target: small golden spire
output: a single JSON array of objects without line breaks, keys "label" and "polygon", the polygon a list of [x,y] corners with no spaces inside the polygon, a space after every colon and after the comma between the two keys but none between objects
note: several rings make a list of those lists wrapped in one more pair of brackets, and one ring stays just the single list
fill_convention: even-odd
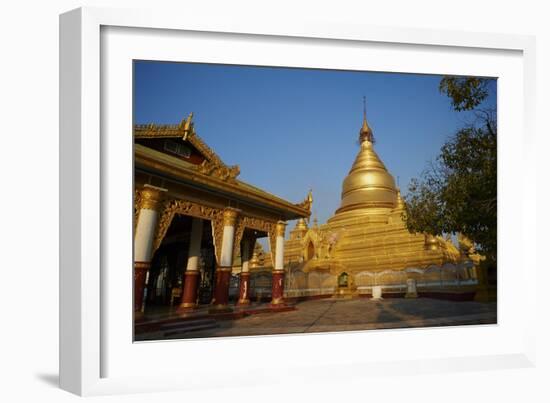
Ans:
[{"label": "small golden spire", "polygon": [[399,188],[397,191],[397,201],[395,209],[398,210],[402,210],[405,208],[405,204],[400,192]]},{"label": "small golden spire", "polygon": [[297,221],[295,229],[298,230],[307,230],[308,228],[304,218],[301,218]]}]

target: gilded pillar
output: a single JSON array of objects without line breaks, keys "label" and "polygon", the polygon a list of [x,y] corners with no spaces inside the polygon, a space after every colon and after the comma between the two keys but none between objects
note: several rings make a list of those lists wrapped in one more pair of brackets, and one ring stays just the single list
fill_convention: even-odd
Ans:
[{"label": "gilded pillar", "polygon": [[191,310],[196,307],[197,293],[197,289],[200,277],[199,267],[203,225],[203,219],[193,217],[192,220],[189,249],[187,262],[184,275],[183,296],[178,311],[182,311]]},{"label": "gilded pillar", "polygon": [[276,226],[275,249],[275,259],[272,274],[272,297],[271,306],[280,306],[285,303],[283,298],[284,288],[284,239],[286,223],[287,222],[279,221]]},{"label": "gilded pillar", "polygon": [[149,185],[145,185],[141,191],[141,199],[134,237],[134,312],[140,312],[142,308],[147,275],[151,265],[153,240],[158,220],[159,210],[162,193],[167,190]]},{"label": "gilded pillar", "polygon": [[214,296],[211,303],[214,309],[219,310],[228,310],[229,290],[230,281],[232,269],[235,231],[235,226],[239,212],[240,211],[232,208],[228,208],[224,210],[223,217],[224,223],[220,256],[220,260],[217,264],[215,275]]},{"label": "gilded pillar", "polygon": [[251,251],[251,247],[255,242],[249,238],[244,237],[242,241],[241,264],[241,271],[239,281],[239,298],[236,304],[240,306],[247,305],[250,303],[249,298],[250,276],[249,268]]}]

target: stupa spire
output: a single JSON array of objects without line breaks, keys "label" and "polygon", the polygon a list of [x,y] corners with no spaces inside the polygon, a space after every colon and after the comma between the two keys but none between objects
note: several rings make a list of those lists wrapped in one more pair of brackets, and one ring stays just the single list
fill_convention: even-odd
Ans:
[{"label": "stupa spire", "polygon": [[373,141],[373,134],[371,129],[368,124],[366,116],[366,98],[367,97],[363,96],[363,120],[359,135],[359,139],[361,143],[366,140],[372,143]]}]

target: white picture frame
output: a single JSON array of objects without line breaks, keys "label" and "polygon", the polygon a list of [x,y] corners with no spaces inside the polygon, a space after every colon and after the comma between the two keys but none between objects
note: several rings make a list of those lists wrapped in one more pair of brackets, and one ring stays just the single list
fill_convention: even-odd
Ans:
[{"label": "white picture frame", "polygon": [[[535,42],[530,36],[377,27],[317,21],[221,20],[203,18],[183,19],[168,12],[93,8],[81,8],[60,16],[60,384],[62,388],[80,395],[145,392],[234,385],[242,386],[274,382],[292,382],[297,375],[303,380],[312,379],[330,379],[373,375],[527,367],[535,363],[535,319],[528,314],[535,311],[535,284],[526,280],[537,276],[534,255],[527,253],[535,228],[535,211],[526,205],[522,192],[514,192],[502,178],[526,189],[536,185],[535,162],[532,158],[534,140]],[[506,200],[499,208],[499,324],[495,326],[356,332],[338,334],[233,338],[210,340],[135,344],[126,336],[131,317],[121,314],[131,303],[131,298],[119,305],[109,296],[113,286],[106,286],[105,279],[124,282],[124,275],[116,280],[105,270],[113,256],[105,241],[105,213],[121,196],[115,196],[117,180],[124,181],[131,166],[131,155],[125,153],[119,168],[109,163],[114,149],[125,150],[127,142],[112,142],[113,136],[106,136],[114,126],[131,132],[131,126],[125,127],[131,94],[127,80],[105,81],[101,74],[121,74],[128,65],[124,60],[112,66],[103,58],[114,57],[106,48],[118,46],[141,34],[137,57],[135,44],[119,49],[118,57],[171,59],[184,33],[192,33],[194,40],[213,38],[213,42],[237,40],[227,53],[209,53],[194,45],[195,57],[213,62],[248,63],[274,65],[273,55],[279,55],[280,65],[289,65],[283,54],[300,59],[292,46],[325,46],[343,55],[341,59],[320,65],[318,60],[295,62],[304,67],[389,69],[381,61],[379,65],[358,61],[355,66],[344,53],[366,51],[387,52],[388,61],[420,52],[426,59],[410,61],[417,64],[413,71],[407,66],[403,71],[448,74],[501,71],[505,82],[499,90],[499,201]],[[266,360],[229,372],[211,367],[214,362],[235,362],[245,351],[252,356],[264,355]],[[523,156],[523,168],[534,175],[519,176],[500,162],[509,159],[514,152]],[[167,356],[181,364],[178,370],[168,365],[164,371],[147,372],[148,362]],[[345,343],[348,353],[342,360],[335,355],[314,355],[316,342],[329,349]],[[447,352],[438,343],[444,338],[478,342],[477,347],[449,346]],[[486,59],[470,70],[460,64],[463,53]],[[258,46],[272,46],[275,52],[245,51],[252,43]],[[380,346],[367,355],[356,349],[364,343]],[[400,346],[405,338],[418,349],[387,348],[392,344]],[[164,41],[154,56],[151,50],[151,41]],[[521,271],[514,283],[509,282],[511,268]],[[294,353],[283,361],[278,359],[283,348]],[[111,123],[105,121],[107,115],[120,116],[122,120]],[[129,288],[121,291],[121,301],[132,293],[129,281]],[[522,299],[515,299],[514,287],[522,288]],[[512,212],[507,206],[518,204],[523,207]],[[502,66],[494,66],[494,57],[502,59]],[[202,366],[198,361],[205,353],[209,355]],[[120,109],[105,109],[105,102],[115,106]],[[105,33],[114,35],[106,43]],[[190,365],[182,367],[182,356]]]}]

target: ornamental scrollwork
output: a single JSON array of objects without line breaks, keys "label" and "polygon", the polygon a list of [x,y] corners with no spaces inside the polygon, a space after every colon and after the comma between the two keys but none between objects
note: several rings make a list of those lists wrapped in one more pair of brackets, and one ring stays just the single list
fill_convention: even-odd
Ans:
[{"label": "ornamental scrollwork", "polygon": [[272,267],[275,268],[276,252],[276,245],[277,245],[276,241],[277,237],[277,231],[276,224],[273,224],[270,229],[268,233],[270,250],[270,253],[272,261]]},{"label": "ornamental scrollwork", "polygon": [[276,222],[266,221],[266,220],[254,217],[245,216],[243,219],[244,228],[245,227],[256,230],[267,234],[269,238],[270,248],[270,252],[273,263],[275,260],[276,236],[277,235]]},{"label": "ornamental scrollwork", "polygon": [[228,166],[216,164],[211,162],[205,159],[201,164],[197,166],[197,170],[203,175],[212,176],[225,181],[235,181],[240,172],[240,169],[238,165],[232,166]]},{"label": "ornamental scrollwork", "polygon": [[133,225],[134,235],[135,237],[136,228],[139,216],[140,211],[141,199],[141,194],[140,190],[136,189],[134,192],[134,204]]},{"label": "ornamental scrollwork", "polygon": [[235,228],[234,238],[233,251],[233,258],[235,258],[240,248],[242,237],[243,239],[244,230],[245,228],[244,219],[240,218],[237,221]]},{"label": "ornamental scrollwork", "polygon": [[223,237],[224,226],[224,222],[223,211],[218,211],[215,216],[215,218],[211,220],[212,232],[214,248],[214,251],[217,262],[221,262],[221,256]]},{"label": "ornamental scrollwork", "polygon": [[[165,237],[175,215],[178,214],[191,216],[211,221],[214,248],[217,261],[220,261],[222,248],[224,225],[224,210],[206,206],[194,202],[182,200],[167,200],[162,205],[155,235],[153,241],[153,253],[157,251]],[[274,262],[276,245],[277,227],[276,223],[253,217],[244,216],[238,217],[235,224],[233,256],[237,256],[237,252],[244,235],[245,228],[249,228],[269,234],[271,255]]]},{"label": "ornamental scrollwork", "polygon": [[223,231],[223,211],[218,209],[183,200],[169,200],[164,202],[161,209],[159,221],[153,243],[153,253],[159,248],[161,243],[164,238],[173,219],[176,214],[180,214],[210,220],[212,224],[212,229],[216,256],[218,260],[221,250],[221,246]]}]

